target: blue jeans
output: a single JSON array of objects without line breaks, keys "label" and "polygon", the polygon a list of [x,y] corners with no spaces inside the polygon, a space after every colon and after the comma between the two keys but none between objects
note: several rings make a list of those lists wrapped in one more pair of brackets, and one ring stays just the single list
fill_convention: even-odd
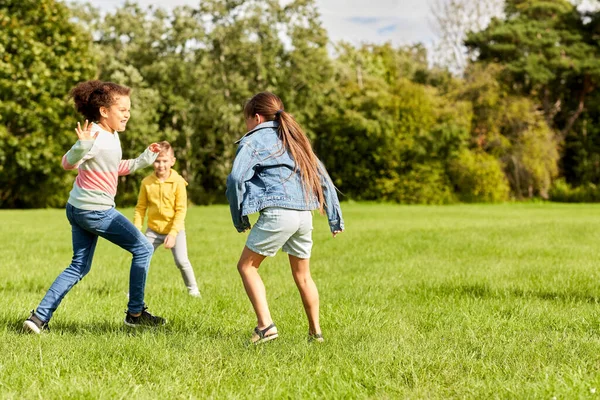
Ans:
[{"label": "blue jeans", "polygon": [[128,251],[133,255],[130,272],[128,312],[133,313],[138,313],[142,311],[144,306],[144,293],[146,278],[153,252],[153,247],[139,230],[124,216],[114,208],[100,211],[85,210],[77,208],[67,203],[66,214],[72,228],[73,257],[70,265],[55,280],[35,311],[35,315],[43,321],[48,322],[64,297],[76,283],[80,281],[90,270],[95,249],[99,237],[102,237]]}]

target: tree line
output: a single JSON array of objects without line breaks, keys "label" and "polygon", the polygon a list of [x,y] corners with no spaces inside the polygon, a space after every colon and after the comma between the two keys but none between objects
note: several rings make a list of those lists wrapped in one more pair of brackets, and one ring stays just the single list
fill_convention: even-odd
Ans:
[{"label": "tree line", "polygon": [[[121,138],[125,158],[135,157],[150,141],[169,140],[176,148],[177,168],[187,181],[190,200],[198,204],[224,202],[224,184],[236,150],[235,141],[244,133],[243,102],[258,91],[268,90],[278,94],[309,135],[318,156],[323,160],[344,200],[371,200],[404,203],[441,204],[457,202],[493,202],[514,199],[541,198],[562,201],[600,201],[600,99],[597,88],[600,78],[600,12],[580,9],[566,0],[506,0],[501,13],[460,40],[468,53],[460,72],[447,65],[431,65],[424,45],[411,45],[331,43],[313,0],[296,0],[282,6],[278,0],[204,0],[194,7],[177,7],[171,11],[129,3],[104,15],[89,5],[65,4],[56,0],[6,0],[0,3],[0,208],[62,207],[75,177],[60,168],[60,158],[75,140],[74,128],[78,119],[68,98],[69,89],[81,81],[95,78],[132,86],[132,118]],[[143,172],[122,179],[116,204],[122,206],[134,204]]]}]

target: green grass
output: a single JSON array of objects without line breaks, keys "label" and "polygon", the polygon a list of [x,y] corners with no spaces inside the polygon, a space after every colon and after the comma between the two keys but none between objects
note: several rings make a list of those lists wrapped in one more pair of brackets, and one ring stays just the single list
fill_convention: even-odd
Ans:
[{"label": "green grass", "polygon": [[63,210],[0,211],[0,398],[69,398],[378,398],[595,398],[600,395],[599,253],[600,243],[600,206],[544,204],[464,205],[438,207],[364,204],[343,204],[347,232],[332,240],[324,217],[315,217],[312,271],[321,294],[321,322],[326,341],[323,345],[306,344],[307,324],[284,253],[266,260],[261,269],[273,315],[280,332],[279,340],[256,347],[247,344],[255,318],[235,267],[246,236],[234,232],[226,206],[191,207],[187,219],[188,245],[203,299],[189,298],[169,252],[161,248],[154,256],[147,284],[146,299],[152,312],[170,319],[166,328],[133,332],[123,327],[130,255],[104,240],[99,243],[91,273],[68,294],[51,321],[52,332],[39,336],[23,334],[21,324],[55,278],[68,264],[71,256],[70,229]]}]

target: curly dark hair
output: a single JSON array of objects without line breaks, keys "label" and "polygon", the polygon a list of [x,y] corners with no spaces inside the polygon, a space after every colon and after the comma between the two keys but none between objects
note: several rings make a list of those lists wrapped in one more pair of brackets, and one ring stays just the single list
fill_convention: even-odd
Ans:
[{"label": "curly dark hair", "polygon": [[129,96],[131,91],[129,87],[122,86],[112,82],[105,82],[98,80],[92,80],[80,83],[70,91],[70,96],[74,99],[75,107],[84,117],[90,121],[98,121],[100,118],[100,107],[104,107],[108,108],[115,103],[116,96]]}]

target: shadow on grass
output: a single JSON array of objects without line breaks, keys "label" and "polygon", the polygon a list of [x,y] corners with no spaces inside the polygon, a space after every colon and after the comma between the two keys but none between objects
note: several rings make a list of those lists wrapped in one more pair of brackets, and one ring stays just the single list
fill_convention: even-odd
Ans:
[{"label": "shadow on grass", "polygon": [[[105,321],[91,322],[68,322],[62,321],[55,323],[51,322],[49,325],[49,331],[54,334],[99,334],[130,333],[133,329],[126,327],[121,323]],[[23,324],[28,316],[21,316],[17,317],[0,318],[0,330],[12,331],[17,333],[28,334],[30,333],[23,328]]]},{"label": "shadow on grass", "polygon": [[512,297],[525,298],[535,298],[548,301],[557,301],[567,303],[577,302],[582,303],[596,304],[600,303],[600,297],[583,291],[554,291],[532,290],[526,290],[518,288],[492,289],[488,284],[467,284],[463,285],[449,284],[441,284],[443,285],[431,286],[422,285],[417,289],[423,292],[445,297],[450,297],[455,296],[477,298],[496,298],[503,299]]},{"label": "shadow on grass", "polygon": [[[162,335],[174,335],[199,336],[211,340],[220,340],[227,339],[236,340],[240,338],[246,338],[245,331],[241,329],[234,330],[217,327],[208,326],[201,322],[197,324],[191,324],[187,321],[183,320],[176,320],[169,322],[164,326],[158,327],[143,327],[135,328],[124,325],[122,320],[100,321],[95,322],[69,321],[62,320],[57,322],[51,321],[49,325],[49,334],[58,335],[64,334],[75,335],[118,335],[129,336],[153,334]],[[0,316],[0,331],[7,331],[22,334],[32,334],[23,328],[23,324],[28,315],[23,316]]]}]

